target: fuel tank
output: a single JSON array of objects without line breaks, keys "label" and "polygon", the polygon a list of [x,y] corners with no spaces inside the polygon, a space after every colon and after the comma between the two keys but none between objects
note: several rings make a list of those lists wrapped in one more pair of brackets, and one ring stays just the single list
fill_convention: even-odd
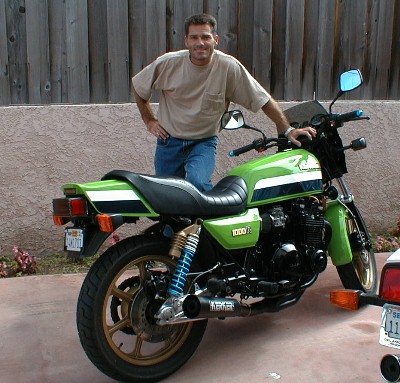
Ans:
[{"label": "fuel tank", "polygon": [[236,167],[230,171],[229,175],[234,175],[242,177],[246,182],[249,192],[248,207],[253,207],[285,200],[313,195],[321,193],[323,188],[321,168],[319,162],[315,156],[303,149],[294,149],[259,158],[245,163]]}]

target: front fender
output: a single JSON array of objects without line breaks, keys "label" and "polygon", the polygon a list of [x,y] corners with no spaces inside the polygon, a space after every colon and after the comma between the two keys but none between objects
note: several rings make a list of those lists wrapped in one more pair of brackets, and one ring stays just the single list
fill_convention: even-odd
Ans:
[{"label": "front fender", "polygon": [[352,260],[352,252],[348,235],[346,222],[349,217],[346,207],[335,199],[334,201],[329,201],[325,215],[326,220],[329,222],[332,228],[332,236],[328,248],[328,253],[332,260],[332,262],[335,266],[339,266],[350,263]]}]

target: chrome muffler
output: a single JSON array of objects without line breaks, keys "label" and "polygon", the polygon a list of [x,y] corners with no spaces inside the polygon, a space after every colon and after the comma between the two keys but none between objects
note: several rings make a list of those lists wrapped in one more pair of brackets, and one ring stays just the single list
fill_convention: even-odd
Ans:
[{"label": "chrome muffler", "polygon": [[391,383],[400,382],[400,355],[392,355],[388,354],[383,357],[381,361],[380,367],[382,376],[387,382]]}]

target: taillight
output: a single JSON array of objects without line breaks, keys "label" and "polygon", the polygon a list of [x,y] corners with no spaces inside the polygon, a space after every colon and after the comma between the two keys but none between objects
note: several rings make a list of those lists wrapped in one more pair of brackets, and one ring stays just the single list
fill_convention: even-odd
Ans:
[{"label": "taillight", "polygon": [[335,290],[330,292],[330,302],[342,308],[350,310],[358,310],[360,306],[359,298],[360,296],[360,291],[356,290]]},{"label": "taillight", "polygon": [[69,199],[70,203],[70,211],[72,215],[73,216],[77,216],[86,215],[87,213],[87,202],[85,199],[81,198],[72,199]]},{"label": "taillight", "polygon": [[400,302],[400,270],[399,266],[395,267],[385,266],[382,272],[381,278],[380,293],[381,298],[391,302]]},{"label": "taillight", "polygon": [[53,218],[54,222],[58,225],[63,224],[64,220],[61,218],[71,218],[76,217],[83,216],[88,214],[87,200],[84,198],[60,198],[53,200]]}]

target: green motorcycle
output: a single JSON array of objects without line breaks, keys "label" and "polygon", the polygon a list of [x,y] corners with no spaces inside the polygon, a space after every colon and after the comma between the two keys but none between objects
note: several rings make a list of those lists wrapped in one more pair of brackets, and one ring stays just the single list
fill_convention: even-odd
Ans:
[{"label": "green motorcycle", "polygon": [[251,129],[261,136],[252,143],[231,152],[232,157],[254,149],[259,152],[275,147],[278,152],[245,163],[235,168],[210,191],[202,193],[185,180],[173,177],[158,177],[119,170],[110,171],[100,181],[83,184],[69,183],[63,186],[64,197],[53,200],[54,223],[58,225],[72,223],[65,228],[65,248],[71,256],[84,257],[96,254],[107,237],[123,224],[136,222],[143,216],[155,222],[145,232],[125,239],[108,248],[91,267],[83,283],[77,306],[77,324],[81,344],[92,363],[111,378],[127,382],[153,382],[163,379],[177,370],[192,356],[202,339],[209,318],[244,317],[281,310],[298,302],[305,290],[313,284],[326,267],[328,255],[336,267],[344,287],[374,293],[377,286],[377,268],[368,230],[342,177],[347,171],[344,152],[348,149],[358,150],[367,147],[363,137],[344,147],[337,130],[346,122],[366,119],[359,110],[343,114],[332,114],[332,104],[344,93],[357,88],[363,83],[359,70],[350,70],[340,75],[340,90],[327,111],[318,101],[308,101],[285,111],[294,128],[310,125],[317,129],[317,137],[311,141],[302,140],[302,148],[293,147],[285,137],[267,138],[261,130],[245,124],[242,113],[236,110],[225,113],[221,121],[223,129]]}]

